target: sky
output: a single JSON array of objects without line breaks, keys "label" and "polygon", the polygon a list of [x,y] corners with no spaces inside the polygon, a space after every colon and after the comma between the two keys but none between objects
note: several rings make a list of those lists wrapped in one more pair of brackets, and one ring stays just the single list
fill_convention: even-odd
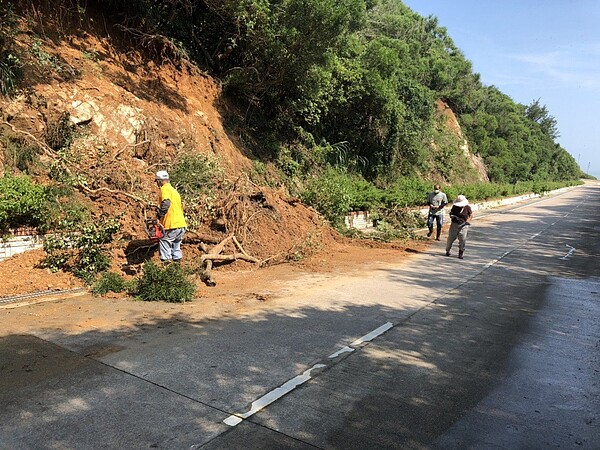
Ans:
[{"label": "sky", "polygon": [[438,25],[446,28],[449,35],[473,66],[473,71],[481,75],[481,82],[487,86],[494,86],[517,102],[527,106],[537,99],[557,121],[558,137],[557,142],[573,156],[583,170],[600,178],[600,0],[403,0],[404,4],[422,16],[434,16],[438,18]]}]

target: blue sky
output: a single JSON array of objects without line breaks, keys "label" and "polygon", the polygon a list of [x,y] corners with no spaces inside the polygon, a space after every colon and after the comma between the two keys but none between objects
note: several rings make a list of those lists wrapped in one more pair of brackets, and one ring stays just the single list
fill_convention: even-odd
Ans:
[{"label": "blue sky", "polygon": [[581,168],[600,178],[600,0],[403,0],[403,3],[422,16],[436,15],[439,26],[445,27],[456,45],[472,63],[474,72],[480,73],[482,84],[495,86],[517,102],[527,105],[538,98],[556,120],[560,136],[557,141],[578,161]]}]

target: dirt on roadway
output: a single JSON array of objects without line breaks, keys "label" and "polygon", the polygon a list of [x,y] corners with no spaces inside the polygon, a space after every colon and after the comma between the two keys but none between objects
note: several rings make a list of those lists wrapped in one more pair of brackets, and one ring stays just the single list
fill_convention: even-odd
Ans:
[{"label": "dirt on roadway", "polygon": [[[166,320],[196,321],[249,312],[255,307],[268,308],[268,303],[281,296],[287,282],[308,289],[316,280],[338,276],[362,275],[382,265],[397,261],[424,250],[429,244],[423,241],[411,241],[404,243],[387,244],[363,243],[357,245],[341,244],[335,249],[315,255],[297,263],[275,265],[263,268],[238,271],[215,271],[217,285],[209,288],[197,279],[196,300],[187,303],[143,302],[118,294],[95,298],[85,290],[69,293],[53,293],[0,305],[0,319],[3,325],[1,335],[28,334],[36,331],[75,334],[91,331],[102,331],[132,329]],[[22,293],[25,285],[29,292],[57,289],[73,289],[82,287],[81,283],[70,275],[62,273],[54,274],[43,268],[29,269],[35,265],[35,260],[43,258],[43,251],[33,251],[12,258],[0,264],[0,275],[8,292]]]}]

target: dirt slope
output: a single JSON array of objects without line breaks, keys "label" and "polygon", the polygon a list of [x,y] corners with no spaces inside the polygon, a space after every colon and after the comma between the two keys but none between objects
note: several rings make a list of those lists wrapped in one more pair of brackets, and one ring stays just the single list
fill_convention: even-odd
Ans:
[{"label": "dirt slope", "polygon": [[[223,174],[216,198],[211,199],[215,214],[193,225],[184,246],[187,264],[197,268],[203,242],[216,242],[234,233],[247,252],[268,265],[287,263],[300,265],[310,270],[325,270],[332,264],[341,264],[350,268],[369,260],[395,257],[405,244],[373,244],[342,238],[326,224],[316,212],[289,196],[285,189],[268,187],[252,180],[253,157],[232,130],[222,125],[229,106],[222,100],[219,83],[188,64],[159,64],[136,50],[120,51],[114,45],[114,41],[101,33],[78,31],[52,34],[49,22],[41,32],[38,24],[24,21],[17,41],[24,65],[23,89],[12,99],[0,98],[0,132],[19,137],[41,148],[40,165],[33,175],[41,182],[48,182],[48,169],[59,160],[65,163],[70,176],[79,180],[78,197],[91,205],[97,217],[123,215],[123,228],[112,250],[112,270],[131,275],[138,273],[143,259],[158,258],[154,249],[131,256],[131,242],[145,244],[143,221],[146,216],[153,217],[157,193],[152,177],[157,169],[170,169],[184,155],[201,154],[216,160]],[[41,267],[42,251],[35,251],[0,262],[0,276],[4,279],[0,297],[51,289],[67,289],[80,286],[80,281],[64,273],[55,274]],[[59,152],[50,148],[49,139],[65,117],[78,130],[68,150]],[[218,270],[255,270],[257,265],[237,261]],[[0,170],[9,168],[9,163],[0,157]]]}]

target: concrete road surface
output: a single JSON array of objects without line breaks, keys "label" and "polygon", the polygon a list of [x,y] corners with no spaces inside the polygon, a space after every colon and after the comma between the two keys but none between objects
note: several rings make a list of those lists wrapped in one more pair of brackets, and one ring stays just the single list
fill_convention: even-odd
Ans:
[{"label": "concrete road surface", "polygon": [[39,330],[0,338],[0,449],[296,449],[313,448],[336,449],[528,449],[547,448],[600,449],[600,184],[591,184],[554,196],[477,216],[471,229],[464,260],[444,256],[444,242],[433,244],[428,251],[361,276],[314,279],[308,287],[290,282],[282,298],[241,316],[198,322],[186,321],[155,323],[135,332],[95,332],[73,335]]}]

